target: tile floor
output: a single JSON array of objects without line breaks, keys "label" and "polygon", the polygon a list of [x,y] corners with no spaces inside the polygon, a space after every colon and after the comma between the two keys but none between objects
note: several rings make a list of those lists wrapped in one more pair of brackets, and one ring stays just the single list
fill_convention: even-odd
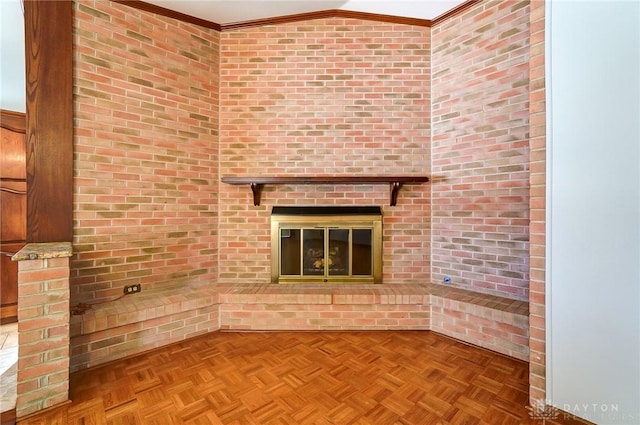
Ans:
[{"label": "tile floor", "polygon": [[4,412],[15,408],[16,404],[16,377],[18,353],[18,328],[17,323],[13,323],[0,326],[0,412]]}]

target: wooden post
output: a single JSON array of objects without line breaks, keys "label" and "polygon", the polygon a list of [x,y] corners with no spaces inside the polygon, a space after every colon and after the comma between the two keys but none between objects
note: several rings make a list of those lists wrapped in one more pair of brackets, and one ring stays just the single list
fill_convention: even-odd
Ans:
[{"label": "wooden post", "polygon": [[72,5],[71,1],[26,0],[24,4],[25,24],[26,87],[27,93],[26,106],[27,196],[27,242],[42,242],[71,241],[73,236],[72,214],[73,210],[73,134]]}]

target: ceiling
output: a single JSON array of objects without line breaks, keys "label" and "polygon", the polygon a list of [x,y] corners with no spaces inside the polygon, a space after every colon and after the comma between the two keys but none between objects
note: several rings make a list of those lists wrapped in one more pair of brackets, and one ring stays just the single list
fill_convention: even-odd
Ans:
[{"label": "ceiling", "polygon": [[320,0],[143,0],[147,3],[178,12],[221,25],[251,21],[283,16],[339,9],[340,10],[431,20],[466,2],[466,0]]}]

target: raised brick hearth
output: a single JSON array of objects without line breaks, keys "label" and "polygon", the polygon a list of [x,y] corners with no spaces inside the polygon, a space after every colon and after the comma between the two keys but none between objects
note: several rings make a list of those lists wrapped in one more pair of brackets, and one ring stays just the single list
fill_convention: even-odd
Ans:
[{"label": "raised brick hearth", "polygon": [[71,370],[75,371],[121,358],[197,335],[218,330],[253,331],[298,330],[431,330],[523,360],[528,359],[528,304],[524,302],[437,285],[400,284],[392,285],[329,285],[217,284],[194,284],[174,287],[160,291],[149,291],[126,297],[112,303],[97,305],[83,314],[71,317]]}]

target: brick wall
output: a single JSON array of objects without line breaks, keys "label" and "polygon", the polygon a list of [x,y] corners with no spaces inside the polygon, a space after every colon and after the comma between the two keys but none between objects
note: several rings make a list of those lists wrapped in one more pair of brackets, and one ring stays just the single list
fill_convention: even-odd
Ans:
[{"label": "brick wall", "polygon": [[22,417],[32,413],[68,401],[69,375],[69,261],[68,255],[62,258],[42,258],[35,254],[19,261],[18,284],[19,356],[18,361],[16,415]]},{"label": "brick wall", "polygon": [[530,49],[530,109],[531,113],[530,132],[530,154],[531,158],[530,173],[531,189],[530,193],[531,215],[530,291],[529,295],[530,309],[530,343],[530,377],[530,403],[534,405],[546,400],[546,362],[545,283],[546,199],[546,143],[545,60],[545,2],[532,2],[530,17],[531,36]]},{"label": "brick wall", "polygon": [[[348,19],[322,19],[218,33],[112,3],[76,3],[76,163],[75,246],[79,253],[73,263],[72,298],[77,301],[106,299],[120,294],[123,285],[141,282],[144,289],[160,287],[181,278],[218,279],[229,282],[261,282],[269,280],[269,210],[275,204],[389,204],[387,185],[355,186],[266,186],[260,207],[252,206],[248,187],[217,184],[219,175],[417,174],[435,177],[432,184],[403,187],[397,208],[384,207],[384,279],[386,283],[441,282],[445,273],[452,276],[455,285],[526,300],[528,275],[528,3],[484,2],[432,28]],[[431,145],[430,104],[433,90],[433,141]],[[217,83],[220,87],[220,120],[217,124]],[[220,82],[216,74],[218,48],[221,62]],[[219,193],[220,226],[216,229]],[[434,47],[430,64],[431,36]],[[218,245],[220,265],[215,262]]]},{"label": "brick wall", "polygon": [[74,177],[74,248],[77,253],[72,262],[71,290],[73,303],[108,300],[122,294],[124,285],[141,283],[143,291],[167,286],[185,280],[213,281],[217,275],[218,93],[219,32],[217,32],[108,1],[83,1],[74,3],[74,94],[75,100]]},{"label": "brick wall", "polygon": [[[221,63],[220,172],[222,176],[283,175],[429,175],[430,32],[428,28],[360,20],[335,18],[312,20],[221,33]],[[252,206],[249,188],[222,184],[220,190],[220,280],[226,282],[268,282],[270,277],[269,214],[273,205],[384,205],[384,269],[383,281],[387,283],[426,282],[429,277],[429,184],[402,187],[397,207],[389,207],[389,185],[353,186],[265,186],[260,207]]]},{"label": "brick wall", "polygon": [[473,290],[526,300],[528,296],[529,214],[529,125],[529,1],[483,1],[432,28],[432,120],[433,136],[431,148],[432,172],[432,281],[441,283],[445,275],[451,276],[453,284]]}]

